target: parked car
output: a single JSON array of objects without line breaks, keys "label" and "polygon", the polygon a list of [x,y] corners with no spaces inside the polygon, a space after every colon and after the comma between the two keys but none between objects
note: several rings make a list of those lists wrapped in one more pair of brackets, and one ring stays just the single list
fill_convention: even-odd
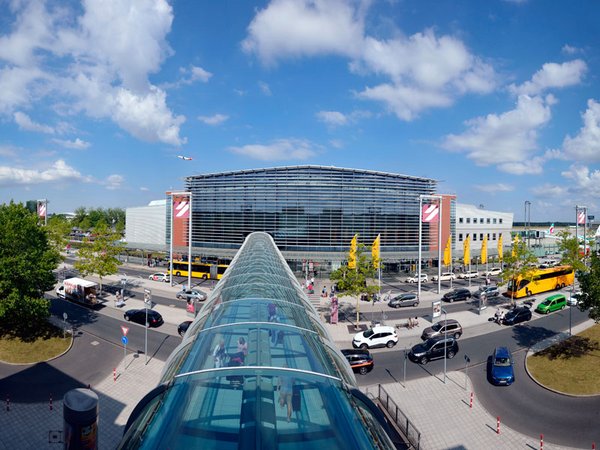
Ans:
[{"label": "parked car", "polygon": [[526,307],[516,307],[507,312],[502,319],[502,323],[505,325],[515,325],[522,322],[528,321],[532,318],[532,314],[530,309]]},{"label": "parked car", "polygon": [[471,298],[472,294],[468,289],[464,288],[458,288],[444,294],[442,298],[443,301],[450,302],[465,300]]},{"label": "parked car", "polygon": [[501,294],[497,286],[480,286],[479,288],[473,295],[474,299],[475,298],[479,299],[484,292],[487,299],[497,297]]},{"label": "parked car", "polygon": [[398,337],[395,329],[390,326],[377,325],[365,331],[357,333],[354,337],[352,343],[354,348],[360,348],[364,349],[378,347],[383,347],[385,346],[389,348],[395,346],[398,341]]},{"label": "parked car", "polygon": [[502,273],[502,269],[499,267],[494,267],[485,272],[486,277],[487,276],[497,276],[501,274]]},{"label": "parked car", "polygon": [[[449,281],[454,280],[456,279],[456,275],[452,272],[445,272],[441,274],[439,278],[440,281]],[[439,276],[436,275],[432,276],[432,281],[438,281],[438,277]]]},{"label": "parked car", "polygon": [[170,281],[170,277],[167,273],[159,272],[160,273],[155,273],[148,276],[149,280],[159,281],[164,282],[168,282]]},{"label": "parked car", "polygon": [[479,276],[479,272],[476,270],[470,270],[472,271],[463,272],[459,273],[458,276],[459,279],[464,279],[475,278]]},{"label": "parked car", "polygon": [[569,306],[577,306],[581,301],[582,292],[581,291],[577,291],[569,296],[567,302]]},{"label": "parked car", "polygon": [[[405,282],[408,283],[418,283],[419,276],[418,274],[414,274],[406,279]],[[422,284],[424,282],[428,282],[428,275],[422,272],[420,276]]]},{"label": "parked car", "polygon": [[497,385],[511,385],[515,380],[512,356],[510,350],[506,347],[498,347],[495,348],[491,357],[491,367],[489,373],[489,377],[492,384]]},{"label": "parked car", "polygon": [[177,299],[191,300],[192,299],[199,301],[204,301],[207,299],[207,295],[204,291],[196,290],[183,289],[177,293],[176,296]]},{"label": "parked car", "polygon": [[358,372],[362,375],[366,374],[373,369],[374,365],[373,359],[369,351],[365,349],[342,349],[341,352],[345,356],[354,372]]},{"label": "parked car", "polygon": [[567,301],[565,295],[561,294],[556,294],[546,298],[543,302],[538,305],[535,311],[542,314],[547,314],[551,312],[564,309],[567,305]]},{"label": "parked car", "polygon": [[448,319],[446,320],[440,321],[434,324],[430,327],[425,328],[422,333],[421,339],[426,340],[434,337],[443,336],[451,336],[457,339],[462,335],[463,331],[462,327],[458,321],[454,319]]},{"label": "parked car", "polygon": [[178,329],[178,334],[182,337],[184,336],[187,330],[191,324],[193,322],[190,320],[186,321],[185,321],[179,324]]},{"label": "parked car", "polygon": [[164,323],[162,316],[157,311],[150,309],[132,309],[125,312],[124,315],[125,320],[134,322],[142,325],[146,325],[146,313],[147,315],[148,323],[148,327],[158,327]]},{"label": "parked car", "polygon": [[417,295],[413,293],[402,293],[404,294],[399,294],[391,298],[388,303],[388,306],[396,308],[407,306],[411,306],[415,307],[419,305],[419,299]]},{"label": "parked car", "polygon": [[449,360],[455,356],[459,349],[457,341],[452,337],[446,337],[440,336],[438,337],[431,338],[424,342],[416,345],[412,347],[408,355],[410,360],[424,365],[431,360],[447,357]]}]

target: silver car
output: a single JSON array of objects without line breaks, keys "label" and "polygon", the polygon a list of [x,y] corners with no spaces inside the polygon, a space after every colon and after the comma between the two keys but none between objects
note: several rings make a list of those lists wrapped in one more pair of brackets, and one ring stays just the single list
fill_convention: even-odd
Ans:
[{"label": "silver car", "polygon": [[189,300],[192,299],[199,301],[204,301],[207,299],[207,295],[205,292],[198,290],[193,290],[185,289],[180,291],[176,294],[176,298],[179,299]]}]

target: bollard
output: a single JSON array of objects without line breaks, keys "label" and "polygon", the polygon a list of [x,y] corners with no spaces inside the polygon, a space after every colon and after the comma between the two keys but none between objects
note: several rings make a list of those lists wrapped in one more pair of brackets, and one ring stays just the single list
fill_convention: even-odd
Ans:
[{"label": "bollard", "polygon": [[470,405],[469,403],[470,409],[472,409],[473,405],[473,398],[474,394],[475,393],[471,392],[470,397]]},{"label": "bollard", "polygon": [[6,411],[10,411],[10,400],[8,395],[7,394],[6,403]]},{"label": "bollard", "polygon": [[595,450],[596,449],[595,442],[593,442],[592,445],[592,450]]},{"label": "bollard", "polygon": [[52,394],[50,394],[49,405],[49,410],[52,411],[53,409],[53,405]]},{"label": "bollard", "polygon": [[500,434],[500,416],[497,416],[497,426],[496,433],[499,434]]},{"label": "bollard", "polygon": [[117,376],[116,373],[116,368],[114,368],[113,371],[113,377],[115,383],[116,381]]},{"label": "bollard", "polygon": [[540,450],[543,450],[543,434],[540,434]]}]

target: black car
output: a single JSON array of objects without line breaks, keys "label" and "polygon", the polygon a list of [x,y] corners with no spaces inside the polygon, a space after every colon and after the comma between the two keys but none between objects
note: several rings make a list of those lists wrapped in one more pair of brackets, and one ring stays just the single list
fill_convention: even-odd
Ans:
[{"label": "black car", "polygon": [[374,365],[373,359],[369,351],[365,349],[342,349],[341,351],[344,355],[348,361],[350,365],[354,371],[364,375],[373,369]]},{"label": "black car", "polygon": [[450,302],[466,300],[466,299],[471,298],[472,294],[468,289],[464,288],[458,288],[444,294],[442,298],[443,301]]},{"label": "black car", "polygon": [[502,321],[503,325],[514,325],[523,322],[528,321],[532,318],[532,314],[530,309],[526,307],[516,307],[507,312]]},{"label": "black car", "polygon": [[395,308],[406,306],[411,306],[416,307],[419,303],[419,299],[416,294],[412,293],[406,293],[400,294],[395,296],[388,301],[388,306]]},{"label": "black car", "polygon": [[187,320],[189,321],[185,321],[179,324],[178,329],[178,334],[182,337],[184,336],[187,330],[192,322],[191,320]]},{"label": "black car", "polygon": [[425,365],[428,361],[445,357],[449,359],[453,358],[459,350],[458,344],[454,337],[448,337],[440,336],[438,337],[431,338],[422,343],[413,346],[408,355],[409,359],[414,362]]},{"label": "black car", "polygon": [[146,313],[148,320],[148,327],[158,327],[164,323],[162,316],[156,311],[149,309],[133,309],[125,312],[124,315],[125,320],[134,322],[142,325],[146,325]]}]

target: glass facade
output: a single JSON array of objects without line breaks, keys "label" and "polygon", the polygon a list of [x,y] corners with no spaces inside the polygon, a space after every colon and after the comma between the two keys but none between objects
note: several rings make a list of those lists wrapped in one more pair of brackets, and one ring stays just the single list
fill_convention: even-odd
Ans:
[{"label": "glass facade", "polygon": [[[419,195],[434,195],[436,186],[435,180],[390,173],[320,166],[294,166],[190,176],[186,178],[186,189],[193,193],[193,238],[194,253],[210,253],[210,249],[238,249],[248,234],[257,230],[269,233],[286,257],[291,253],[309,255],[347,253],[352,236],[358,233],[360,242],[369,246],[380,233],[382,257],[388,259],[414,258],[418,250],[419,206]],[[423,251],[428,251],[429,224],[423,223]]]},{"label": "glass facade", "polygon": [[161,385],[146,396],[134,410],[128,422],[120,448],[219,449],[388,449],[395,448],[386,431],[385,421],[373,403],[358,391],[355,378],[346,360],[334,344],[272,238],[264,233],[252,233],[246,240],[187,332],[181,344],[170,357],[162,374]]}]

